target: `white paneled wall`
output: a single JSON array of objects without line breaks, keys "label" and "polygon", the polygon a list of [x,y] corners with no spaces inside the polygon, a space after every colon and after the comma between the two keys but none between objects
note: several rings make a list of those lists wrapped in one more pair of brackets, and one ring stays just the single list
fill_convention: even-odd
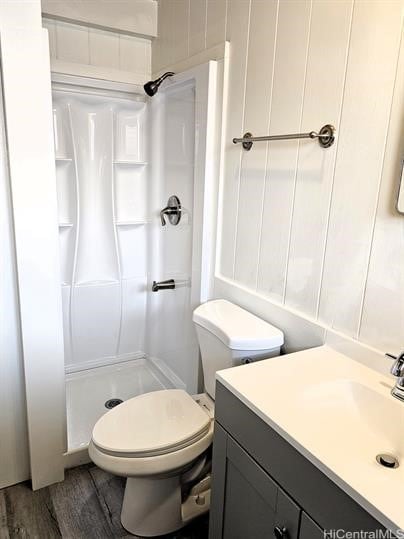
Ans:
[{"label": "white paneled wall", "polygon": [[[28,441],[24,371],[19,310],[13,222],[9,172],[7,167],[6,142],[3,107],[1,106],[0,111],[0,256],[2,260],[0,278],[0,394],[0,489],[12,484],[29,479],[30,473],[29,464]],[[0,98],[4,99],[1,91]]]},{"label": "white paneled wall", "polygon": [[155,36],[157,31],[157,6],[155,0],[111,0],[107,1],[81,0],[41,0],[42,13],[44,17],[59,19],[81,24],[99,27],[111,30],[144,36]]},{"label": "white paneled wall", "polygon": [[[218,274],[269,303],[273,302],[302,316],[380,349],[397,351],[404,346],[404,218],[395,211],[400,165],[404,152],[404,53],[401,46],[404,0],[159,0],[159,37],[153,47],[153,73],[162,70],[226,39],[230,41],[229,78],[225,146],[221,240]],[[259,143],[248,153],[231,143],[232,138],[250,130],[257,135],[317,130],[328,122],[337,127],[337,141],[331,149],[322,149],[314,141]]]},{"label": "white paneled wall", "polygon": [[[302,310],[311,316],[316,316],[319,298],[319,291],[330,201],[333,183],[335,160],[337,148],[336,144],[327,151],[320,151],[315,144],[301,144],[299,150],[299,161],[296,173],[293,214],[287,253],[288,263],[284,281],[284,291],[287,304]],[[328,2],[318,2],[312,11],[310,41],[307,53],[307,71],[300,129],[304,131],[318,128],[326,121],[331,121],[339,125],[341,112],[352,10],[352,1],[333,0]],[[323,52],[323,42],[329,39],[334,45],[327,56]]]},{"label": "white paneled wall", "polygon": [[[18,302],[21,325],[21,338],[24,362],[25,396],[19,396],[26,405],[29,439],[29,451],[32,486],[34,490],[64,479],[63,452],[65,447],[64,420],[63,336],[57,230],[55,224],[57,217],[55,177],[52,143],[52,125],[49,56],[45,53],[48,46],[46,32],[42,29],[39,0],[26,2],[0,1],[1,62],[9,174],[11,188],[14,232],[18,288]],[[12,434],[1,429],[0,444]],[[10,267],[2,262],[2,274]],[[10,466],[7,462],[0,461],[0,466]],[[10,323],[12,328],[12,312],[10,312]],[[0,356],[3,364],[3,347]],[[13,360],[11,355],[6,361]]]},{"label": "white paneled wall", "polygon": [[[334,190],[331,205],[327,247],[324,268],[320,306],[320,318],[345,332],[356,335],[359,328],[360,315],[371,246],[374,222],[386,142],[397,63],[400,36],[402,3],[392,2],[389,10],[385,2],[358,2],[355,6],[352,28],[343,107],[340,126],[342,133],[338,150],[334,180]],[[368,134],[365,140],[361,137],[364,131]],[[341,264],[341,254],[346,262]]]},{"label": "white paneled wall", "polygon": [[[158,38],[153,43],[152,73],[156,73],[168,66],[192,56],[223,42],[225,38],[227,0],[158,0]],[[229,3],[236,4],[238,0]]]},{"label": "white paneled wall", "polygon": [[[50,53],[52,64],[52,69],[62,66],[58,70],[66,72],[66,64],[76,64],[95,67],[110,70],[110,79],[115,80],[117,71],[130,74],[135,83],[137,74],[139,83],[150,79],[151,67],[151,40],[143,38],[101,30],[94,28],[48,19],[43,19],[43,26],[47,28],[49,33]],[[87,76],[91,76],[94,72],[89,70]],[[131,82],[129,74],[127,82]]]},{"label": "white paneled wall", "polygon": [[400,174],[402,159],[404,155],[404,41],[402,41],[387,138],[382,171],[382,180],[379,193],[376,217],[373,223],[374,227],[370,255],[360,328],[360,339],[372,343],[382,342],[386,348],[393,349],[403,345],[404,337],[404,217],[395,211],[396,194],[398,189],[397,180]]}]

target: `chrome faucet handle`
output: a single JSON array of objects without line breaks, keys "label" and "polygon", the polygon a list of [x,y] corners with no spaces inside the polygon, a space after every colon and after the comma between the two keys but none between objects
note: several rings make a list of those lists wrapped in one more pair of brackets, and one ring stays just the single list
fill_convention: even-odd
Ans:
[{"label": "chrome faucet handle", "polygon": [[172,211],[170,207],[166,206],[168,207],[166,207],[160,211],[160,215],[162,227],[166,225],[165,216],[171,214]]},{"label": "chrome faucet handle", "polygon": [[404,403],[404,351],[397,356],[387,353],[386,356],[394,360],[394,363],[390,370],[391,374],[397,378],[395,385],[391,391],[392,396],[398,399]]},{"label": "chrome faucet handle", "polygon": [[404,351],[397,356],[393,356],[395,355],[388,353],[384,354],[395,361],[392,367],[391,368],[391,374],[395,376],[400,378],[404,376]]},{"label": "chrome faucet handle", "polygon": [[171,225],[176,225],[180,222],[182,213],[181,203],[179,199],[176,195],[173,195],[168,198],[167,206],[160,211],[161,226],[166,226],[166,221],[165,216],[167,216],[169,221]]}]

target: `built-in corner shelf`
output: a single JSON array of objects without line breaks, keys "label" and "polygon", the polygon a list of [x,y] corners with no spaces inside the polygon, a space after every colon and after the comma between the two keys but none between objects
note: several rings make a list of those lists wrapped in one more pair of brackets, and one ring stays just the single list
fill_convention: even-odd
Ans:
[{"label": "built-in corner shelf", "polygon": [[114,160],[114,164],[116,165],[129,166],[146,166],[148,163],[144,161],[140,161],[124,160]]},{"label": "built-in corner shelf", "polygon": [[58,224],[59,228],[69,228],[73,227],[73,223],[65,222]]},{"label": "built-in corner shelf", "polygon": [[145,220],[129,220],[127,221],[115,221],[115,225],[118,226],[129,227],[134,226],[138,226],[145,225],[149,223],[149,221]]},{"label": "built-in corner shelf", "polygon": [[58,163],[68,163],[72,162],[72,158],[64,157],[60,157],[56,156],[55,158],[55,162]]}]

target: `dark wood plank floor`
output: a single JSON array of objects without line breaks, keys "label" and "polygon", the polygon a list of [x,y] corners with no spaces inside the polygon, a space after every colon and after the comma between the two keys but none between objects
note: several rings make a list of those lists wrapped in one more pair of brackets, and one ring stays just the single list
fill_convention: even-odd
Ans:
[{"label": "dark wood plank floor", "polygon": [[[125,482],[124,478],[114,477],[93,465],[86,465],[67,471],[65,481],[37,491],[33,492],[28,482],[0,490],[0,539],[24,538],[29,539],[53,539],[61,537],[67,539],[85,539],[134,538],[120,524],[120,514]],[[206,515],[198,519],[182,530],[166,537],[173,539],[206,539],[208,535],[208,517]]]}]

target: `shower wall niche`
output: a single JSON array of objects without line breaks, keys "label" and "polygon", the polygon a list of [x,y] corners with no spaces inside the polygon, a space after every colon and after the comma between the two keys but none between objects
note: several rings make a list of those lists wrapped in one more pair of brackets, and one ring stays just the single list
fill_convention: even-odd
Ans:
[{"label": "shower wall niche", "polygon": [[73,372],[143,357],[145,348],[145,325],[147,286],[147,247],[146,243],[148,216],[147,208],[148,176],[146,138],[147,114],[146,103],[139,101],[54,89],[53,104],[59,222],[66,370]]}]

